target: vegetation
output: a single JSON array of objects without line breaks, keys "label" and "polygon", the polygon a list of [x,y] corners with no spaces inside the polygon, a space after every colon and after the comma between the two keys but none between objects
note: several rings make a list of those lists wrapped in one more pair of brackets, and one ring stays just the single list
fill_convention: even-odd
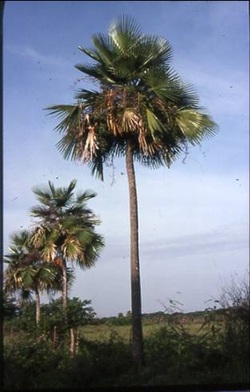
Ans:
[{"label": "vegetation", "polygon": [[28,231],[24,230],[14,234],[11,236],[10,254],[5,256],[5,262],[8,266],[5,272],[5,277],[4,284],[6,292],[13,293],[19,291],[21,299],[24,300],[29,298],[32,291],[35,295],[36,301],[36,323],[39,324],[40,320],[40,292],[46,291],[49,292],[60,288],[61,277],[62,277],[60,269],[55,265],[50,264],[42,260],[41,255],[36,248],[30,244],[30,238],[31,234]]},{"label": "vegetation", "polygon": [[154,36],[144,35],[131,17],[122,17],[111,24],[107,35],[95,34],[92,38],[94,49],[79,47],[81,51],[91,59],[92,64],[79,64],[75,67],[90,78],[99,89],[95,91],[82,89],[76,94],[77,103],[73,105],[56,105],[49,107],[50,113],[59,116],[60,122],[55,128],[63,135],[57,146],[66,159],[79,160],[90,165],[92,173],[103,179],[103,164],[112,161],[116,157],[125,156],[129,190],[130,212],[131,274],[132,338],[132,354],[139,367],[144,363],[143,342],[141,316],[141,301],[137,195],[134,160],[152,168],[165,165],[169,167],[173,161],[191,145],[199,144],[203,138],[215,134],[216,125],[212,118],[201,110],[198,99],[192,87],[184,83],[170,65],[172,54],[171,45],[165,39]]},{"label": "vegetation", "polygon": [[[30,232],[26,230],[13,234],[11,238],[10,253],[3,259],[8,266],[5,272],[4,287],[5,294],[20,294],[22,299],[29,300],[35,293],[36,309],[36,332],[39,333],[41,320],[40,309],[40,292],[46,291],[53,293],[60,291],[62,295],[62,308],[64,324],[70,335],[70,352],[73,357],[75,353],[76,330],[72,322],[71,314],[68,305],[68,290],[73,281],[73,272],[67,267],[67,262],[75,263],[82,268],[89,268],[94,265],[104,244],[103,237],[96,232],[94,227],[101,222],[86,205],[86,201],[97,195],[89,191],[78,193],[74,198],[76,180],[70,182],[69,187],[56,187],[49,181],[48,188],[33,188],[40,204],[31,209],[31,215],[37,219],[34,229]],[[81,311],[79,307],[79,316]]]},{"label": "vegetation", "polygon": [[[41,305],[41,320],[38,335],[35,319],[34,307],[36,302],[25,304],[21,307],[6,297],[4,303],[6,317],[4,325],[4,362],[5,368],[4,381],[6,390],[16,390],[55,389],[87,387],[109,387],[173,385],[215,384],[220,385],[247,385],[249,378],[249,286],[244,286],[248,291],[237,290],[237,302],[224,308],[225,295],[218,300],[219,307],[186,314],[181,312],[147,314],[142,316],[146,365],[139,373],[135,367],[131,351],[131,314],[109,318],[98,319],[91,306],[91,301],[83,301],[78,298],[74,298],[68,301],[68,314],[69,326],[77,330],[77,338],[75,356],[71,356],[67,349],[69,336],[64,332],[66,327],[63,321],[62,298]],[[227,294],[232,294],[231,289],[226,289]]]}]

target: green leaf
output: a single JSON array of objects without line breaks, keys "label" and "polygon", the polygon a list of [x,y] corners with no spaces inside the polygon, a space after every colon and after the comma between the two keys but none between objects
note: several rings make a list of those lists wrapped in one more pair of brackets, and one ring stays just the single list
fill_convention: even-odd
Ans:
[{"label": "green leaf", "polygon": [[177,112],[175,119],[176,123],[183,134],[191,144],[196,144],[200,142],[203,138],[208,137],[214,136],[217,130],[217,126],[214,122],[209,116],[202,113],[196,110],[190,109],[182,109]]},{"label": "green leaf", "polygon": [[146,109],[146,111],[147,123],[152,136],[154,139],[154,135],[155,131],[164,131],[164,127],[160,120],[159,120],[153,112],[148,109]]}]

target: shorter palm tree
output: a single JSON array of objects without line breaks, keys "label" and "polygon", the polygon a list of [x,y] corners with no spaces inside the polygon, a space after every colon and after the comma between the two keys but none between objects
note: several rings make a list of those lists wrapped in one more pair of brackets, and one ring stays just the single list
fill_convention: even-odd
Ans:
[{"label": "shorter palm tree", "polygon": [[10,293],[14,293],[19,292],[22,298],[30,298],[32,291],[35,295],[36,307],[36,323],[39,324],[40,318],[40,292],[58,290],[60,286],[60,269],[42,260],[41,254],[30,244],[30,239],[31,233],[26,230],[24,230],[17,233],[13,234],[11,238],[10,253],[4,257],[4,261],[8,266],[5,272],[4,284],[5,292]]},{"label": "shorter palm tree", "polygon": [[55,188],[53,184],[49,181],[47,188],[33,188],[40,205],[31,208],[31,215],[39,220],[35,230],[31,238],[31,242],[34,247],[39,250],[44,260],[51,263],[56,264],[62,269],[63,281],[63,288],[62,293],[64,310],[66,311],[68,294],[67,261],[78,264],[81,268],[89,268],[94,265],[104,244],[103,237],[95,232],[95,226],[101,222],[96,217],[91,210],[86,207],[86,201],[96,196],[95,193],[89,191],[78,193],[74,198],[74,191],[76,184],[76,180],[70,182],[69,186],[64,188],[62,187]]}]

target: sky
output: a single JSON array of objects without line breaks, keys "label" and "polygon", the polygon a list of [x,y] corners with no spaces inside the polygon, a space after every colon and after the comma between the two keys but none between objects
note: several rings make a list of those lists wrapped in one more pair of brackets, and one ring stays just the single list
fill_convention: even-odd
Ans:
[{"label": "sky", "polygon": [[183,80],[192,84],[200,97],[200,103],[218,124],[219,131],[215,137],[203,141],[200,146],[190,148],[187,157],[183,156],[169,168],[149,169],[136,164],[136,170],[139,206],[140,265],[141,271],[142,313],[162,311],[169,306],[169,300],[179,301],[181,311],[190,312],[214,306],[214,300],[219,298],[223,287],[229,286],[232,276],[244,277],[249,267],[249,61],[248,1],[23,1],[6,1],[3,22],[3,130],[4,254],[8,253],[10,234],[16,231],[30,228],[34,223],[29,214],[31,207],[37,204],[32,188],[52,182],[57,186],[67,186],[72,179],[77,179],[76,191],[90,189],[98,193],[88,204],[103,222],[95,229],[105,237],[105,247],[94,267],[88,270],[74,269],[77,277],[69,296],[92,300],[92,306],[99,317],[112,316],[130,311],[130,264],[128,187],[124,159],[116,159],[113,167],[106,167],[104,182],[92,177],[88,167],[76,162],[65,161],[56,148],[60,135],[53,130],[59,120],[48,115],[44,108],[56,104],[73,104],[76,90],[80,88],[92,88],[91,82],[73,66],[87,60],[77,46],[92,47],[91,36],[96,33],[107,33],[109,24],[121,15],[130,15],[136,20],[145,34],[157,35],[168,40],[173,48],[172,66]]}]

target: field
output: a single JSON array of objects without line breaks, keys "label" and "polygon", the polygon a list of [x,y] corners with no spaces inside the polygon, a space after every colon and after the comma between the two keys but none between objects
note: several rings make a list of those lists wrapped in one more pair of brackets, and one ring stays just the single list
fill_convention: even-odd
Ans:
[{"label": "field", "polygon": [[[91,325],[92,324],[81,327],[79,331],[79,336],[87,340],[92,341],[98,341],[102,342],[108,340],[112,334],[116,334],[118,336],[126,343],[130,343],[131,339],[131,329],[130,325],[115,325],[101,324]],[[186,331],[192,335],[196,335],[203,334],[209,330],[210,326],[204,325],[203,327],[204,322],[200,321],[199,322],[191,320],[177,326],[180,328],[185,328]],[[143,336],[148,337],[153,334],[160,330],[164,327],[168,328],[170,326],[166,320],[162,322],[154,323],[143,323]],[[213,324],[215,328],[217,327],[221,328],[221,324],[214,322]]]},{"label": "field", "polygon": [[[174,320],[167,318],[164,320],[155,320],[155,317],[149,318],[143,321],[143,335],[145,339],[156,334],[163,328],[170,330],[172,329],[187,333],[193,336],[201,336],[211,332],[211,328],[215,330],[223,330],[223,322],[218,317],[214,320],[207,320],[205,316],[204,315],[197,317],[190,317],[186,316],[184,320],[178,319]],[[132,327],[128,321],[125,325],[118,325],[123,322],[116,318],[109,318],[105,321],[101,320],[87,324],[78,328],[77,335],[79,339],[95,342],[104,342],[109,340],[113,335],[121,339],[124,343],[129,344],[131,340]],[[3,332],[4,341],[6,342],[17,339],[23,334],[18,328],[12,326],[4,325]]]}]

